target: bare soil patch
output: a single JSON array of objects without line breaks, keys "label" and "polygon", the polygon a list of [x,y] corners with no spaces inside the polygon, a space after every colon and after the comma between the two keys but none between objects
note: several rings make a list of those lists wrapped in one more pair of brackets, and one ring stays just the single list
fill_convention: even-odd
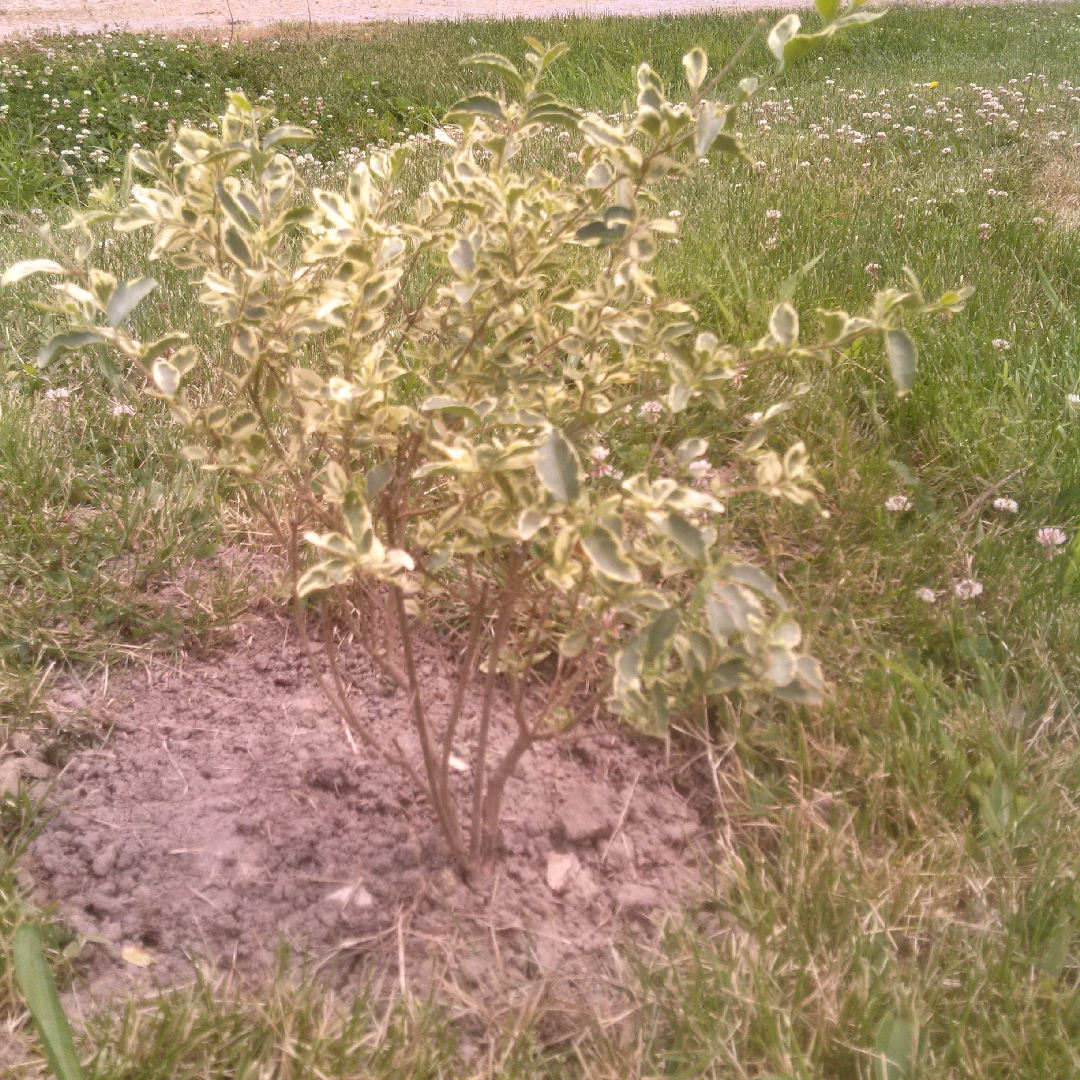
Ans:
[{"label": "bare soil patch", "polygon": [[[55,711],[93,711],[114,725],[103,745],[76,752],[57,779],[53,796],[58,808],[25,860],[35,903],[57,903],[61,916],[80,933],[102,939],[85,947],[90,994],[94,999],[188,981],[193,961],[205,960],[258,982],[273,968],[282,938],[308,961],[334,972],[338,985],[351,985],[376,969],[420,987],[450,967],[484,988],[553,978],[571,988],[601,976],[611,961],[611,943],[628,930],[646,936],[694,885],[709,853],[698,816],[671,784],[662,746],[634,741],[614,729],[592,728],[573,744],[543,745],[527,755],[507,790],[500,866],[490,889],[471,891],[453,873],[430,811],[401,772],[349,741],[341,721],[328,709],[287,621],[266,616],[236,629],[233,645],[171,668],[134,668],[109,680],[105,693],[69,682],[54,694]],[[401,733],[405,749],[415,752],[404,693],[385,685],[363,656],[346,667],[356,709],[379,736]],[[437,644],[422,648],[420,664],[433,701],[450,698],[451,660]],[[468,703],[458,746],[465,783],[481,696]],[[40,779],[48,773],[27,745],[6,763]],[[123,949],[135,946],[155,961],[144,970],[123,959]],[[503,712],[496,740],[510,739],[510,719]]]}]

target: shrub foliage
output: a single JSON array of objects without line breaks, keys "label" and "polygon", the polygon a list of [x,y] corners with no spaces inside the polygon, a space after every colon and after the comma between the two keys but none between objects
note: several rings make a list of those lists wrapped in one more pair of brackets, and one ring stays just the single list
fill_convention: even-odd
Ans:
[{"label": "shrub foliage", "polygon": [[[824,692],[820,665],[800,650],[801,630],[770,577],[719,542],[718,518],[747,491],[813,506],[815,483],[802,442],[779,452],[766,445],[766,425],[787,403],[774,403],[753,416],[742,444],[719,448],[698,437],[678,441],[679,414],[697,400],[724,411],[726,388],[746,364],[838,355],[859,338],[881,338],[901,393],[914,380],[916,349],[902,323],[911,316],[963,306],[961,292],[926,302],[916,282],[880,292],[865,315],[824,311],[815,341],[804,342],[798,313],[788,301],[775,306],[761,340],[735,344],[702,327],[689,304],[660,294],[650,266],[679,223],[658,210],[657,184],[689,174],[704,156],[746,157],[733,129],[736,110],[757,88],[749,77],[722,101],[701,48],[683,58],[690,101],[674,105],[649,65],[638,68],[636,111],[620,123],[569,108],[540,89],[544,73],[565,49],[530,40],[525,70],[494,54],[469,61],[499,76],[499,94],[477,93],[458,104],[436,134],[445,158],[440,175],[411,203],[403,198],[409,148],[373,153],[352,171],[344,191],[304,190],[282,145],[310,137],[299,127],[264,129],[269,112],[233,93],[217,137],[191,128],[129,160],[150,182],[97,190],[95,208],[71,220],[79,244],[73,254],[40,229],[54,256],[11,267],[6,282],[40,272],[61,275],[53,306],[70,324],[42,349],[40,360],[96,343],[109,346],[142,372],[190,434],[189,459],[234,474],[287,553],[288,584],[305,648],[329,701],[372,750],[402,767],[429,800],[462,873],[480,875],[495,857],[502,794],[515,765],[536,741],[561,737],[602,706],[648,733],[663,734],[673,714],[701,717],[720,695],[764,693],[810,705]],[[97,224],[153,233],[152,255],[196,274],[199,301],[216,316],[221,348],[204,359],[220,374],[187,391],[202,358],[183,333],[140,342],[125,323],[154,280],[119,281],[89,263]],[[357,645],[406,693],[418,750],[378,738],[351,706],[340,651]],[[450,707],[434,703],[416,668],[416,637],[436,620],[455,648],[456,680]],[[825,30],[800,35],[797,16],[780,21],[768,41],[782,66],[845,27],[877,16],[824,4]],[[639,474],[619,478],[603,459],[629,415],[643,413],[656,423],[652,454]],[[536,145],[554,125],[580,136],[579,162],[566,173],[541,169]],[[451,766],[467,733],[472,777],[459,780]],[[478,714],[465,732],[469,687],[480,681]]]}]

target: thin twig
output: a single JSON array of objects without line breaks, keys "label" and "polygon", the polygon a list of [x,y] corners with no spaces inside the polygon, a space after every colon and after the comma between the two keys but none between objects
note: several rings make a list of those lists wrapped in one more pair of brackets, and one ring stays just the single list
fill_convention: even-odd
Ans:
[{"label": "thin twig", "polygon": [[180,777],[184,785],[184,790],[183,795],[186,795],[189,789],[188,783],[182,772],[171,754],[167,745],[167,740],[163,738],[162,743],[170,762]]},{"label": "thin twig", "polygon": [[957,523],[961,522],[972,515],[987,501],[1011,480],[1017,476],[1022,470],[1017,468],[988,488],[971,503],[957,518]]},{"label": "thin twig", "polygon": [[632,786],[614,829],[602,855],[601,861],[601,865],[605,864],[612,845],[624,822],[630,806],[630,804],[640,777],[640,770],[635,776]]}]

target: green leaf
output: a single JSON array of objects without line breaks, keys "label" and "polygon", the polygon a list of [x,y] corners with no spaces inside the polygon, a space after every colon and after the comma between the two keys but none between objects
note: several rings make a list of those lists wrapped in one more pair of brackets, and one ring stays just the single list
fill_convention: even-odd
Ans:
[{"label": "green leaf", "polygon": [[671,607],[657,613],[645,631],[644,652],[644,659],[646,663],[651,663],[661,658],[669,647],[672,639],[679,624],[679,612],[677,608]]},{"label": "green leaf", "polygon": [[713,151],[725,154],[734,158],[738,158],[750,163],[752,160],[740,139],[735,136],[722,132],[716,136],[712,146]]},{"label": "green leaf", "polygon": [[727,111],[717,111],[714,103],[706,101],[698,116],[696,131],[696,152],[699,157],[708,154],[727,122]]},{"label": "green leaf", "polygon": [[175,351],[169,359],[173,367],[177,370],[181,377],[194,368],[198,362],[199,356],[197,348],[191,344],[183,346]]},{"label": "green leaf", "polygon": [[708,71],[708,60],[707,55],[701,47],[695,47],[683,57],[682,63],[692,95],[696,95],[701,86],[704,82]]},{"label": "green leaf", "polygon": [[309,142],[315,139],[314,133],[310,129],[296,125],[281,125],[268,133],[263,140],[262,149],[267,150],[271,147],[285,141],[300,142]]},{"label": "green leaf", "polygon": [[475,94],[456,103],[446,114],[446,119],[463,118],[478,116],[483,116],[504,121],[505,115],[501,103],[491,95],[485,94]]},{"label": "green leaf", "polygon": [[65,268],[53,260],[47,259],[36,259],[19,262],[8,268],[0,279],[0,288],[19,281],[28,276],[40,273],[66,273]]},{"label": "green leaf", "polygon": [[517,521],[517,529],[519,537],[526,542],[532,539],[539,530],[549,524],[550,517],[535,509],[526,509],[521,512]]},{"label": "green leaf", "polygon": [[435,395],[426,399],[420,406],[422,412],[440,412],[469,419],[478,422],[480,418],[474,409],[463,402],[453,397],[444,395]]},{"label": "green leaf", "polygon": [[830,40],[837,30],[839,24],[833,23],[824,29],[813,34],[798,34],[794,36],[785,44],[784,53],[784,66],[788,67],[795,63],[809,53],[821,47]]},{"label": "green leaf", "polygon": [[701,438],[688,438],[678,445],[675,452],[677,461],[683,466],[702,457],[708,450],[708,440]]},{"label": "green leaf", "polygon": [[548,438],[539,447],[536,468],[538,476],[545,487],[559,502],[569,505],[578,499],[580,492],[578,461],[574,449],[558,428],[552,428]]},{"label": "green leaf", "polygon": [[461,66],[473,66],[492,71],[509,80],[512,85],[519,90],[524,87],[524,79],[514,64],[508,59],[498,54],[485,52],[474,54],[460,61]]},{"label": "green leaf", "polygon": [[215,191],[222,208],[229,219],[243,232],[249,234],[254,233],[259,226],[237,198],[227,189],[223,183],[219,182],[215,186]]},{"label": "green leaf", "polygon": [[577,129],[583,115],[572,107],[556,103],[544,103],[529,108],[523,120],[523,124],[541,123],[554,125],[572,131]]},{"label": "green leaf", "polygon": [[110,326],[115,328],[120,326],[133,309],[148,295],[157,288],[158,283],[153,278],[144,277],[127,282],[121,283],[113,292],[107,304],[107,316]]},{"label": "green leaf", "polygon": [[697,562],[705,562],[707,555],[705,543],[701,531],[680,514],[672,511],[665,513],[649,513],[650,521],[665,535],[689,558]]},{"label": "green leaf", "polygon": [[797,34],[801,25],[801,20],[798,15],[791,13],[786,16],[775,25],[768,36],[767,43],[770,50],[778,61],[779,70],[783,70],[785,59],[784,52],[788,41]]},{"label": "green leaf", "polygon": [[598,525],[594,527],[588,536],[582,538],[581,543],[594,567],[603,575],[616,581],[632,584],[640,583],[641,573],[636,564],[626,558],[617,537],[607,528]]},{"label": "green leaf", "polygon": [[793,348],[798,341],[799,331],[799,317],[795,308],[788,301],[784,301],[774,307],[769,320],[769,330],[773,337],[786,349]]},{"label": "green leaf", "polygon": [[906,330],[901,329],[886,331],[886,346],[891,373],[897,388],[898,397],[905,395],[912,389],[916,377],[918,357],[916,345]]},{"label": "green leaf", "polygon": [[875,1040],[872,1056],[875,1080],[904,1080],[911,1075],[911,1054],[913,1038],[913,1030],[912,1025],[889,1012],[882,1021]]},{"label": "green leaf", "polygon": [[54,980],[45,957],[42,935],[39,926],[23,922],[14,932],[13,957],[16,976],[34,1022],[51,1069],[58,1080],[81,1080],[83,1075],[66,1016],[62,1009]]},{"label": "green leaf", "polygon": [[841,30],[851,26],[867,25],[884,17],[889,12],[885,10],[870,11],[862,10],[857,10],[841,18],[832,24],[834,29]]},{"label": "green leaf", "polygon": [[773,580],[761,570],[748,563],[734,563],[724,567],[724,573],[727,578],[744,585],[765,596],[782,610],[786,610],[788,605],[779,591]]},{"label": "green leaf", "polygon": [[840,0],[815,0],[815,7],[818,13],[827,24],[835,19],[840,7]]},{"label": "green leaf", "polygon": [[168,396],[175,395],[179,387],[181,376],[179,371],[168,360],[159,359],[153,363],[152,372],[152,377],[155,384],[162,393]]},{"label": "green leaf", "polygon": [[136,148],[131,151],[130,158],[132,164],[135,168],[152,176],[159,180],[167,181],[168,175],[155,155],[145,148]]},{"label": "green leaf", "polygon": [[386,487],[393,475],[394,467],[392,460],[388,460],[376,466],[367,474],[365,485],[365,497],[369,502]]},{"label": "green leaf", "polygon": [[59,352],[72,351],[93,344],[99,344],[103,342],[103,338],[97,333],[86,331],[67,331],[56,335],[42,346],[37,355],[37,363],[42,370],[49,365]]},{"label": "green leaf", "polygon": [[181,332],[168,334],[164,337],[143,344],[139,351],[139,356],[144,365],[162,355],[166,350],[179,348],[187,339],[188,335]]},{"label": "green leaf", "polygon": [[230,225],[225,231],[224,243],[228,252],[238,264],[246,268],[251,268],[253,264],[253,258],[251,250],[243,236],[235,226]]},{"label": "green leaf", "polygon": [[590,639],[584,630],[579,629],[566,634],[559,643],[559,653],[566,658],[571,659],[581,654],[589,646]]}]

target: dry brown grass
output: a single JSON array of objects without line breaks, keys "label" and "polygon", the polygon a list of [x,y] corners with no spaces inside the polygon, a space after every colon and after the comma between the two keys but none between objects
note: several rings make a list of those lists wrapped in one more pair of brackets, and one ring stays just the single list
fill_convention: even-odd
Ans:
[{"label": "dry brown grass", "polygon": [[1080,157],[1055,157],[1038,174],[1035,187],[1036,194],[1063,224],[1070,228],[1080,228]]}]

